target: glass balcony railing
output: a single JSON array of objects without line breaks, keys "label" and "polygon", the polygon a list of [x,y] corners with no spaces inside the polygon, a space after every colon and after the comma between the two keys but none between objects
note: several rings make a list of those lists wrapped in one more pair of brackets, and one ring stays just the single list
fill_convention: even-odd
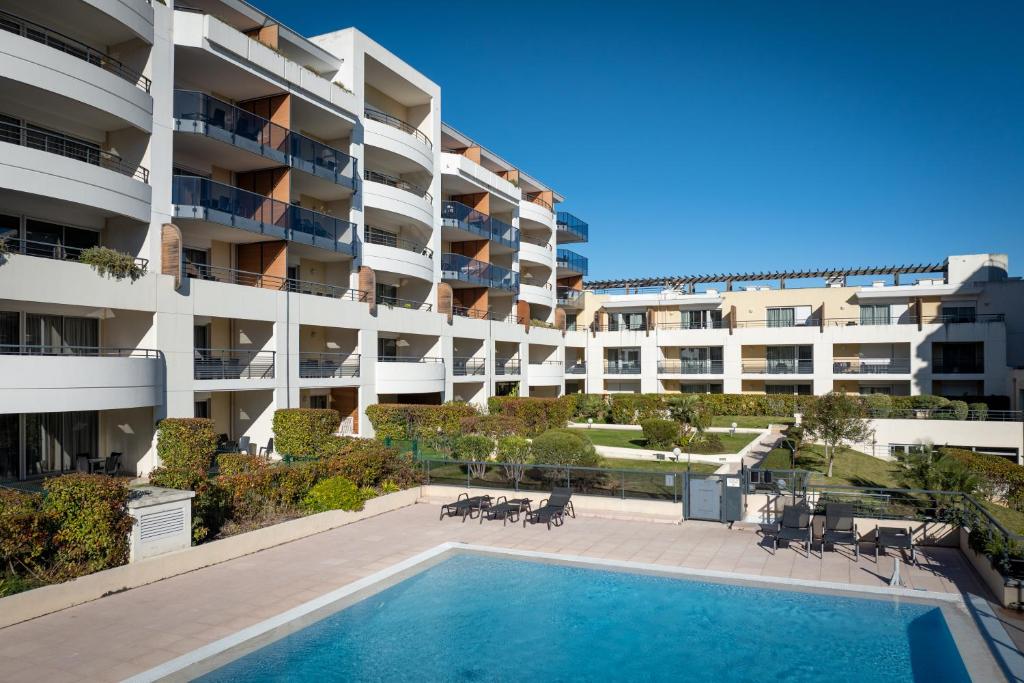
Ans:
[{"label": "glass balcony railing", "polygon": [[583,275],[588,275],[588,259],[567,249],[557,249],[557,267],[565,269]]},{"label": "glass balcony railing", "polygon": [[442,219],[445,226],[461,229],[481,236],[485,238],[515,249],[519,248],[520,237],[519,230],[508,224],[498,220],[457,201],[446,200],[442,202]]},{"label": "glass balcony railing", "polygon": [[[556,217],[556,223],[558,230],[568,233],[579,241],[587,242],[589,238],[589,227],[587,223],[567,212],[563,211],[558,211]],[[562,239],[563,242],[567,240]]]},{"label": "glass balcony railing", "polygon": [[479,286],[505,289],[515,293],[519,292],[519,274],[511,270],[485,262],[473,259],[459,254],[443,253],[441,262],[442,278],[453,279]]},{"label": "glass balcony railing", "polygon": [[723,374],[723,361],[717,360],[690,360],[667,359],[658,361],[658,372],[668,374]]},{"label": "glass balcony railing", "polygon": [[557,289],[557,303],[563,305],[573,305],[578,303],[582,300],[583,292],[582,290],[560,286]]},{"label": "glass balcony railing", "polygon": [[623,361],[605,360],[604,367],[605,374],[640,374],[641,370],[639,361]]},{"label": "glass balcony railing", "polygon": [[175,129],[179,131],[202,134],[274,161],[352,188],[358,175],[356,159],[339,150],[290,130],[252,113],[201,92],[175,89],[174,98]]},{"label": "glass balcony railing", "polygon": [[350,222],[198,176],[175,175],[172,182],[172,201],[175,217],[205,220],[255,233],[298,242],[325,249],[354,255],[356,226]]}]

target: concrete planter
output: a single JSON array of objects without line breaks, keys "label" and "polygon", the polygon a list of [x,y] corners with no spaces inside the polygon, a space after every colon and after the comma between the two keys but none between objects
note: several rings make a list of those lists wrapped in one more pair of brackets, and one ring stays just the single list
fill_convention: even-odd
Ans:
[{"label": "concrete planter", "polygon": [[961,551],[970,562],[980,577],[1002,607],[1009,607],[1012,603],[1022,601],[1021,589],[1016,586],[1006,586],[1006,580],[993,566],[990,560],[986,555],[977,552],[970,547],[968,542],[969,532],[961,527],[959,539]]}]

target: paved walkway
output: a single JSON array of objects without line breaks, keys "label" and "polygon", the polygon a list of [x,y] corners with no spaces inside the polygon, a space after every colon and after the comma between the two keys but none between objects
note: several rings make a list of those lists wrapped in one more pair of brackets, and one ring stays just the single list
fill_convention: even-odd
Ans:
[{"label": "paved walkway", "polygon": [[[452,519],[439,522],[435,505],[418,504],[225,563],[115,595],[0,630],[0,679],[12,682],[25,681],[118,680],[150,668],[447,541],[451,541],[759,575],[844,582],[859,585],[883,585],[892,571],[892,559],[862,556],[858,564],[839,551],[809,558],[792,549],[780,549],[775,555],[758,544],[759,536],[749,529],[731,529],[715,523],[686,522],[679,525],[580,517],[550,531],[541,525],[528,527]],[[933,591],[985,593],[963,556],[955,549],[925,548],[918,552],[919,566],[904,567],[903,576],[908,587]]]}]

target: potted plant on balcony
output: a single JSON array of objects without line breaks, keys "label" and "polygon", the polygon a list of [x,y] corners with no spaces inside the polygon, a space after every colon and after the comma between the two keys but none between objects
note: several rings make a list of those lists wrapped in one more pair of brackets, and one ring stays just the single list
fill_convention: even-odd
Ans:
[{"label": "potted plant on balcony", "polygon": [[105,247],[95,246],[82,251],[79,257],[79,262],[90,265],[99,275],[112,277],[119,281],[128,277],[133,283],[145,274],[145,267],[136,262],[135,258],[129,254]]}]

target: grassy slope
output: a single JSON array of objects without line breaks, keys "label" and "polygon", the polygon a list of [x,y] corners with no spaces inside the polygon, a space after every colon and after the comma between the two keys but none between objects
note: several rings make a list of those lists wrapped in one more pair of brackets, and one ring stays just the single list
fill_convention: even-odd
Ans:
[{"label": "grassy slope", "polygon": [[[823,446],[814,445],[802,448],[796,460],[796,468],[818,472],[823,475],[816,481],[841,485],[876,487],[900,487],[893,473],[893,465],[868,455],[847,449],[840,449],[836,455],[832,478],[823,477],[828,468]],[[791,452],[785,448],[776,448],[769,453],[759,466],[763,469],[791,469]]]},{"label": "grassy slope", "polygon": [[[648,448],[642,432],[629,430],[602,429],[597,427],[580,430],[596,445],[642,449]],[[754,434],[742,434],[730,435],[726,433],[715,433],[721,439],[724,453],[737,453],[758,436]]]}]

